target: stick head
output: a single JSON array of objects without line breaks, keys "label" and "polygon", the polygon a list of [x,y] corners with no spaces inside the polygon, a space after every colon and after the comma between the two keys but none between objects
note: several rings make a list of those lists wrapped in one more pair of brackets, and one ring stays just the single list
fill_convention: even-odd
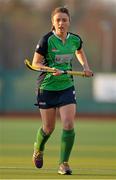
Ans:
[{"label": "stick head", "polygon": [[29,60],[25,59],[24,62],[24,63],[29,69],[34,70],[31,65]]}]

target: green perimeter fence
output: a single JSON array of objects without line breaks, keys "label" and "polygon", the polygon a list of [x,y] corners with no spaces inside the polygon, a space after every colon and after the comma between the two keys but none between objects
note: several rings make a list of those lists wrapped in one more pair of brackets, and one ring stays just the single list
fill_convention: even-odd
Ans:
[{"label": "green perimeter fence", "polygon": [[[2,113],[17,112],[35,112],[37,111],[37,107],[33,106],[36,101],[35,89],[36,87],[36,80],[38,75],[36,72],[34,73],[30,71],[18,70],[20,71],[13,71],[1,73],[0,78],[0,112]],[[92,78],[74,77],[75,84],[77,97],[78,108],[78,112],[81,113],[87,113],[112,114],[112,115],[116,114],[116,101],[108,101],[110,102],[104,101],[97,101],[94,96],[94,93],[95,87],[93,87],[94,83],[94,79],[96,75]],[[99,92],[99,87],[98,90]],[[115,91],[114,94],[116,93]]]}]

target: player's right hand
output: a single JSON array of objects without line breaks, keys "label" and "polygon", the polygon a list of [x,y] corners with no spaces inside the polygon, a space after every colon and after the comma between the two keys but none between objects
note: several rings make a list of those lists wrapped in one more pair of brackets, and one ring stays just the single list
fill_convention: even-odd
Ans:
[{"label": "player's right hand", "polygon": [[54,76],[58,76],[62,74],[62,71],[58,69],[54,68],[53,68],[56,72],[53,73]]}]

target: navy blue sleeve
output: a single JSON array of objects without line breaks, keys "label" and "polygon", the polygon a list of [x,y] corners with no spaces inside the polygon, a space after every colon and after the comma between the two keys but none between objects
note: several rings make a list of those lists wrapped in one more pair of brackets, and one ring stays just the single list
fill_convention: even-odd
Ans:
[{"label": "navy blue sleeve", "polygon": [[82,47],[83,42],[80,36],[76,34],[70,32],[70,34],[73,34],[71,35],[76,36],[77,40],[77,44],[80,44],[77,46],[77,50],[80,50]]},{"label": "navy blue sleeve", "polygon": [[44,37],[42,37],[39,41],[36,47],[35,52],[36,52],[40,54],[45,57],[47,52],[48,45],[47,44],[47,39]]},{"label": "navy blue sleeve", "polygon": [[77,35],[79,39],[80,43],[80,45],[77,50],[80,50],[82,47],[83,42],[81,38],[79,38],[81,37]]},{"label": "navy blue sleeve", "polygon": [[51,35],[53,35],[53,33],[51,30],[50,32],[44,35],[39,41],[36,47],[35,52],[39,53],[40,54],[45,57],[46,57],[46,55],[48,52],[48,40]]}]

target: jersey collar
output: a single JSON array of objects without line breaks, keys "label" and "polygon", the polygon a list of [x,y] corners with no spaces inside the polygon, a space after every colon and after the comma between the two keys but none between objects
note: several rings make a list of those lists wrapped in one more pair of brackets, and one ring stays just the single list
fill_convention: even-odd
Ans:
[{"label": "jersey collar", "polygon": [[[53,33],[57,38],[61,40],[61,38],[57,35],[55,31],[53,31]],[[68,31],[66,39],[68,39],[70,35],[70,33]]]}]

